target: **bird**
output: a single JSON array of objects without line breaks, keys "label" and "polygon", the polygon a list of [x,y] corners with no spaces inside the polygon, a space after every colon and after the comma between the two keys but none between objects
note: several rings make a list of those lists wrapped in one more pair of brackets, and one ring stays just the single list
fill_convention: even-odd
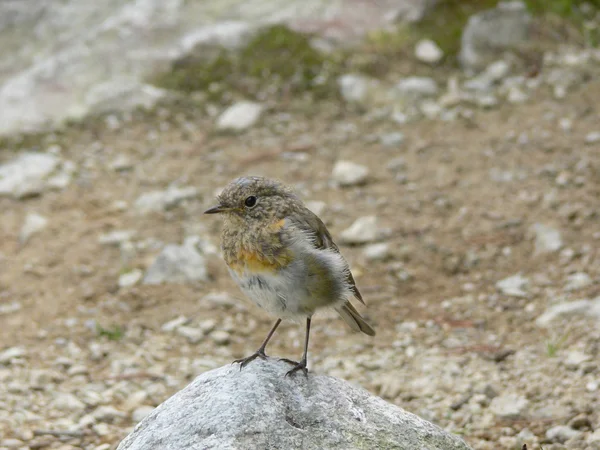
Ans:
[{"label": "bird", "polygon": [[257,358],[266,359],[266,347],[282,320],[306,321],[306,330],[302,357],[299,362],[284,358],[280,359],[294,366],[285,375],[290,376],[300,371],[308,377],[307,360],[311,320],[314,313],[325,308],[333,308],[353,330],[375,337],[375,331],[365,320],[350,302],[353,298],[365,304],[347,263],[322,220],[305,206],[292,188],[277,180],[258,176],[246,176],[231,181],[217,197],[217,205],[207,210],[203,214],[219,214],[223,216],[221,236],[221,247],[223,258],[234,281],[251,301],[277,319],[258,350],[251,355],[233,362],[240,364],[240,369]]}]

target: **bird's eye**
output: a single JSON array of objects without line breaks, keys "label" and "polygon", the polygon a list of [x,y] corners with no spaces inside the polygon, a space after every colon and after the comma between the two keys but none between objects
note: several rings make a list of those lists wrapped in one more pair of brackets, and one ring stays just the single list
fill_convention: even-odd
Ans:
[{"label": "bird's eye", "polygon": [[244,203],[246,207],[251,208],[255,206],[257,202],[257,200],[256,196],[250,196],[245,199]]}]

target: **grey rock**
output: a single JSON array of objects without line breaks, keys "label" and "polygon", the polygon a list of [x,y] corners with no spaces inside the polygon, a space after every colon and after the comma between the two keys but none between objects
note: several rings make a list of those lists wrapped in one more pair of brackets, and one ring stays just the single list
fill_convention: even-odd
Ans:
[{"label": "grey rock", "polygon": [[149,107],[166,95],[165,91],[144,83],[159,71],[167,70],[173,63],[193,54],[210,54],[213,48],[235,49],[243,46],[256,29],[267,24],[283,23],[302,31],[320,30],[321,37],[341,41],[362,36],[367,31],[379,28],[388,23],[390,11],[400,8],[410,17],[417,17],[432,0],[411,0],[376,2],[362,2],[349,9],[346,4],[321,0],[230,0],[222,2],[190,2],[178,0],[130,0],[98,2],[91,0],[47,0],[30,4],[17,1],[0,1],[0,40],[3,56],[0,66],[0,135],[16,131],[32,131],[59,124],[70,118],[80,119],[91,113],[112,110],[127,110],[138,106]]},{"label": "grey rock", "polygon": [[554,305],[549,308],[540,316],[536,320],[536,324],[541,327],[545,327],[550,326],[552,322],[559,318],[579,315],[580,316],[587,316],[591,318],[600,318],[600,296],[592,300],[587,299],[570,302],[561,303]]},{"label": "grey rock", "polygon": [[168,332],[173,331],[185,324],[190,320],[184,316],[179,316],[165,323],[161,326],[161,330]]},{"label": "grey rock", "polygon": [[581,431],[575,430],[568,426],[564,425],[557,425],[547,430],[545,434],[546,438],[552,442],[556,442],[563,443],[570,439],[579,437],[583,434]]},{"label": "grey rock", "polygon": [[376,216],[365,216],[359,218],[348,228],[340,233],[340,242],[348,244],[363,244],[375,241],[380,237],[380,230],[378,226],[378,222]]},{"label": "grey rock", "polygon": [[379,140],[381,144],[387,147],[398,147],[403,143],[405,138],[403,132],[394,132],[381,135]]},{"label": "grey rock", "polygon": [[507,2],[500,2],[495,8],[477,13],[470,17],[461,37],[461,47],[459,55],[459,59],[463,67],[478,70],[483,68],[490,62],[498,58],[502,51],[514,48],[527,41],[531,24],[531,16],[527,11],[526,5],[520,1],[511,1]]},{"label": "grey rock", "polygon": [[509,74],[510,68],[509,64],[503,60],[499,60],[488,65],[484,71],[475,77],[468,80],[463,84],[466,89],[478,91],[487,91],[493,87],[493,85],[497,83]]},{"label": "grey rock", "polygon": [[46,227],[48,223],[48,219],[41,215],[34,213],[29,213],[26,217],[23,225],[20,231],[19,238],[20,244],[23,245],[35,234],[41,231]]},{"label": "grey rock", "polygon": [[364,107],[368,107],[376,104],[379,97],[384,95],[384,89],[380,81],[363,75],[355,74],[344,74],[337,79],[338,84],[342,98],[347,102],[352,104],[356,104]]},{"label": "grey rock", "polygon": [[71,412],[77,412],[85,410],[85,404],[74,395],[70,393],[59,393],[50,404],[50,407],[60,411]]},{"label": "grey rock", "polygon": [[420,98],[433,96],[438,93],[438,84],[431,78],[414,76],[403,79],[396,84],[394,90],[403,97],[415,99],[416,98]]},{"label": "grey rock", "polygon": [[118,450],[153,450],[167,447],[172,450],[196,450],[208,448],[230,449],[301,448],[308,450],[365,448],[378,449],[466,450],[468,446],[461,439],[410,413],[342,380],[310,373],[307,380],[304,376],[284,377],[290,365],[274,360],[256,360],[242,370],[236,365],[229,365],[202,374],[184,389],[157,407],[118,445]]},{"label": "grey rock", "polygon": [[590,360],[591,358],[590,356],[580,351],[576,350],[572,350],[567,353],[564,363],[566,368],[571,370],[575,370],[579,368],[582,364]]},{"label": "grey rock", "polygon": [[199,253],[195,246],[187,240],[183,245],[167,245],[157,257],[147,271],[142,284],[181,283],[200,281],[206,281],[208,278],[205,259],[203,255]]},{"label": "grey rock", "polygon": [[428,39],[425,39],[418,41],[415,47],[415,56],[419,61],[430,64],[435,64],[439,62],[443,59],[444,55],[442,49],[433,41]]},{"label": "grey rock", "polygon": [[563,247],[563,243],[560,232],[559,230],[541,223],[536,223],[530,227],[529,231],[533,234],[534,238],[535,252],[536,255],[551,253],[558,251]]},{"label": "grey rock", "polygon": [[512,393],[508,394],[504,394],[493,398],[490,404],[490,409],[493,414],[502,418],[517,418],[522,414],[529,404],[528,400],[520,394]]},{"label": "grey rock", "polygon": [[51,154],[41,153],[26,152],[21,154],[12,160],[0,166],[0,196],[11,196],[15,198],[21,198],[40,194],[51,187],[49,181],[52,175],[59,170],[61,163],[59,158]]},{"label": "grey rock", "polygon": [[221,130],[242,131],[251,127],[258,121],[263,111],[263,106],[258,103],[246,101],[241,101],[227,108],[219,117],[216,124],[218,129]]},{"label": "grey rock", "polygon": [[156,409],[152,406],[146,405],[142,405],[134,410],[131,415],[131,418],[133,422],[137,423],[141,421]]},{"label": "grey rock", "polygon": [[144,274],[140,269],[134,269],[134,270],[124,273],[119,276],[118,283],[118,287],[123,288],[130,287],[136,285],[142,278]]},{"label": "grey rock", "polygon": [[134,237],[136,233],[134,230],[117,230],[101,235],[98,239],[98,243],[109,246],[120,246],[124,242],[130,241]]},{"label": "grey rock", "polygon": [[496,286],[503,294],[514,297],[527,297],[527,293],[525,289],[529,285],[529,280],[520,274],[517,274],[499,281],[496,284]]},{"label": "grey rock", "polygon": [[174,187],[170,187],[164,191],[154,191],[141,195],[136,201],[134,206],[139,213],[143,214],[151,212],[159,212],[174,207],[184,200],[197,197],[199,191],[194,187],[186,187],[180,188]]},{"label": "grey rock", "polygon": [[595,131],[597,132],[591,132],[586,135],[585,139],[585,143],[588,144],[595,144],[600,142],[600,131]]},{"label": "grey rock", "polygon": [[195,344],[201,341],[204,336],[204,332],[200,329],[192,327],[186,326],[181,326],[177,328],[177,333],[188,340],[191,344]]},{"label": "grey rock", "polygon": [[211,339],[218,345],[227,345],[230,343],[231,337],[229,333],[223,330],[218,330],[211,333]]},{"label": "grey rock", "polygon": [[570,274],[567,278],[565,286],[565,291],[575,291],[590,286],[593,282],[591,278],[587,273],[581,272],[575,272],[577,273]]},{"label": "grey rock", "polygon": [[21,358],[27,355],[25,348],[21,347],[10,347],[0,353],[0,364],[6,364],[11,362],[11,360]]},{"label": "grey rock", "polygon": [[338,161],[334,166],[332,172],[332,180],[340,186],[352,186],[365,183],[369,174],[368,168],[362,165],[349,161]]},{"label": "grey rock", "polygon": [[363,251],[363,254],[366,259],[370,261],[381,261],[386,259],[390,256],[389,247],[388,243],[374,243],[376,244],[371,244],[365,247]]}]

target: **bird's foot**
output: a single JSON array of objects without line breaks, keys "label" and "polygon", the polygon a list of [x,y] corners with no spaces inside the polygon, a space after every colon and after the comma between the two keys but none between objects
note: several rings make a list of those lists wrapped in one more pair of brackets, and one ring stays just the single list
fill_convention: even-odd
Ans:
[{"label": "bird's foot", "polygon": [[245,358],[234,360],[233,363],[240,363],[240,370],[246,366],[248,364],[258,357],[264,360],[264,359],[268,358],[264,351],[263,349],[259,349],[253,354]]},{"label": "bird's foot", "polygon": [[283,361],[291,364],[295,366],[285,374],[286,377],[294,374],[298,371],[302,371],[305,377],[309,376],[308,375],[307,362],[305,358],[303,358],[300,362],[296,362],[288,359],[280,359]]}]

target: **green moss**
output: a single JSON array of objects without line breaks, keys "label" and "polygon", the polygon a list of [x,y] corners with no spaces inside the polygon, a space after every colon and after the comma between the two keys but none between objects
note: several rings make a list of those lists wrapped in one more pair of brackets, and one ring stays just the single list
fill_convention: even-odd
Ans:
[{"label": "green moss", "polygon": [[225,93],[241,94],[246,97],[255,98],[267,94],[291,94],[310,93],[318,96],[331,94],[334,80],[339,73],[341,61],[332,56],[323,54],[311,45],[311,35],[295,32],[282,25],[276,25],[261,30],[242,49],[235,51],[220,49],[213,49],[199,56],[181,59],[174,64],[171,70],[158,76],[152,81],[158,86],[185,92],[204,91],[210,100],[221,99]]}]

